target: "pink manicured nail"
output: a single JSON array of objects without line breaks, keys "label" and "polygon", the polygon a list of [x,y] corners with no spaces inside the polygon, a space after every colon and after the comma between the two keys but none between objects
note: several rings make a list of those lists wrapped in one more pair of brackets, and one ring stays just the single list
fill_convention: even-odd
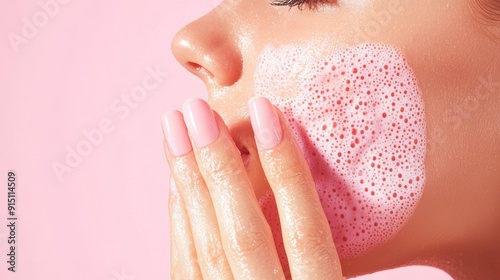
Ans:
[{"label": "pink manicured nail", "polygon": [[279,117],[274,107],[269,100],[264,97],[258,96],[249,100],[249,110],[251,118],[251,121],[257,144],[264,149],[271,149],[276,147],[282,141],[282,129]]},{"label": "pink manicured nail", "polygon": [[183,110],[188,130],[193,140],[197,147],[202,148],[212,143],[217,139],[219,135],[219,131],[213,112],[208,103],[200,99],[195,98],[187,100],[184,104]]},{"label": "pink manicured nail", "polygon": [[187,130],[182,113],[178,111],[169,111],[163,115],[162,123],[163,127],[164,136],[170,151],[173,156],[182,156],[186,154],[192,150],[191,142],[188,135]]}]

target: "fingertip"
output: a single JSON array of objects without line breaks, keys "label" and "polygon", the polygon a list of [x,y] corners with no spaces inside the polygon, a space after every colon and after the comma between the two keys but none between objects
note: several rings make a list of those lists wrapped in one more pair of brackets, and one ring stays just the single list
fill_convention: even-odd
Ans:
[{"label": "fingertip", "polygon": [[188,135],[187,128],[185,123],[183,114],[181,112],[174,110],[165,112],[162,117],[162,126],[165,140],[168,146],[168,150],[173,156],[177,157],[182,156],[192,151],[192,146]]},{"label": "fingertip", "polygon": [[185,123],[189,132],[189,134],[198,148],[203,148],[213,143],[219,136],[219,129],[215,120],[214,113],[207,101],[197,98],[191,98],[186,101],[183,106],[183,111],[185,118]]},{"label": "fingertip", "polygon": [[273,104],[266,98],[262,96],[255,96],[249,100],[248,104],[252,127],[254,132],[255,139],[258,145],[261,149],[268,150],[276,148],[282,141],[283,137],[283,131],[281,121],[277,111]]}]

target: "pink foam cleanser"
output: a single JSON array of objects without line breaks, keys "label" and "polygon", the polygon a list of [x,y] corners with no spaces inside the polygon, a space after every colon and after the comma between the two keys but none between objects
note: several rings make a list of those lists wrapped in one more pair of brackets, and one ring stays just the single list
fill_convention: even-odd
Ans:
[{"label": "pink foam cleanser", "polygon": [[[255,77],[255,94],[266,96],[285,114],[309,165],[340,256],[346,258],[358,256],[390,239],[403,227],[413,213],[424,190],[425,176],[424,164],[426,147],[424,103],[416,78],[402,52],[390,46],[375,44],[367,44],[337,50],[332,54],[313,60],[303,60],[304,52],[300,47],[288,46],[278,48],[267,47],[260,56]],[[261,205],[273,230],[279,251],[284,255],[278,216],[272,194],[261,198]]]}]

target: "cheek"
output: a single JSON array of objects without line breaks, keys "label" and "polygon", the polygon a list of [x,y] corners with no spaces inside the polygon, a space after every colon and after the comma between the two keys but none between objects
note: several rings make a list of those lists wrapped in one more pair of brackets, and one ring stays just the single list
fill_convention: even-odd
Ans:
[{"label": "cheek", "polygon": [[[423,192],[425,177],[424,163],[426,147],[424,107],[422,97],[415,78],[402,53],[392,47],[372,44],[343,49],[299,69],[302,52],[299,47],[267,48],[261,55],[255,78],[256,95],[266,95],[285,114],[310,166],[323,207],[330,224],[337,248],[341,257],[346,258],[357,256],[388,240],[398,232],[411,216]],[[272,196],[261,199],[263,210],[274,231],[279,233],[279,221]],[[284,91],[293,92],[293,96],[287,95]]]}]

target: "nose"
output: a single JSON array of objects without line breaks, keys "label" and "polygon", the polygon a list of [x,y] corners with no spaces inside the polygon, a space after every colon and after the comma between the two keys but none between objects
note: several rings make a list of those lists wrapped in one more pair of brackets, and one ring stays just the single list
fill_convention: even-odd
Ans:
[{"label": "nose", "polygon": [[241,53],[237,44],[238,40],[228,18],[221,17],[217,12],[213,11],[212,12],[186,26],[177,33],[172,44],[172,51],[177,60],[188,70],[202,79],[207,85],[224,86],[230,86],[237,82],[241,77],[243,65]]}]

